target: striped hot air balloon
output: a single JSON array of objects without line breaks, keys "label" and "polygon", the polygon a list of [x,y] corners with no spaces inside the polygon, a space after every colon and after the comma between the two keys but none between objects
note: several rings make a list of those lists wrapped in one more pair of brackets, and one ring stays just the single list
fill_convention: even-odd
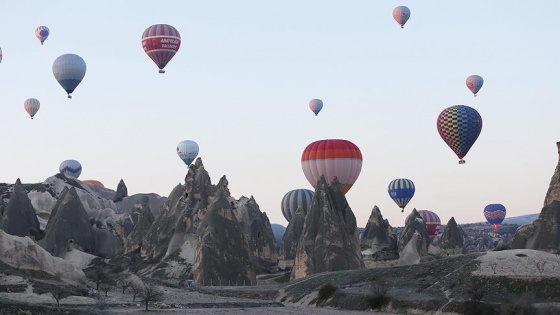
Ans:
[{"label": "striped hot air balloon", "polygon": [[[438,235],[438,231],[440,226],[441,226],[441,221],[438,215],[435,213],[429,210],[417,210],[418,214],[420,215],[426,226],[427,230],[428,236],[432,238]],[[412,218],[412,214],[411,214],[405,219],[405,224],[408,224],[409,220],[413,219]]]},{"label": "striped hot air balloon", "polygon": [[34,116],[38,111],[40,107],[40,103],[37,99],[33,98],[29,98],[24,101],[24,108],[30,116],[32,120]]},{"label": "striped hot air balloon", "polygon": [[410,10],[408,7],[404,6],[398,6],[393,9],[392,13],[393,17],[401,27],[402,28],[404,28],[404,26],[407,21],[410,17]]},{"label": "striped hot air balloon", "polygon": [[164,68],[177,52],[180,48],[181,42],[180,34],[173,26],[165,24],[156,24],[147,28],[142,35],[142,46],[147,55],[152,59],[159,68],[159,73],[165,73]]},{"label": "striped hot air balloon", "polygon": [[76,88],[80,83],[84,77],[86,72],[86,64],[84,60],[79,56],[75,54],[65,54],[58,57],[54,62],[52,67],[55,78],[63,88],[68,94],[68,98],[72,98],[71,94]]},{"label": "striped hot air balloon", "polygon": [[35,30],[35,35],[42,45],[43,45],[44,42],[48,37],[50,33],[50,31],[48,27],[44,26],[38,26]]},{"label": "striped hot air balloon", "polygon": [[415,187],[414,183],[410,180],[405,178],[400,178],[394,180],[390,182],[388,188],[388,192],[390,196],[401,209],[401,212],[404,212],[404,209],[414,195],[415,191]]},{"label": "striped hot air balloon", "polygon": [[331,182],[334,177],[337,177],[342,186],[343,193],[347,193],[357,179],[360,173],[362,165],[362,156],[358,147],[353,143],[349,141],[340,139],[328,139],[316,141],[308,145],[303,152],[301,160],[303,172],[310,184],[314,187],[323,174],[327,182]]},{"label": "striped hot air balloon", "polygon": [[468,88],[474,95],[476,97],[478,92],[481,88],[483,85],[484,81],[482,77],[478,75],[472,75],[466,78],[466,84]]},{"label": "striped hot air balloon", "polygon": [[281,205],[281,210],[283,215],[288,222],[293,218],[297,209],[301,208],[305,215],[311,206],[311,203],[314,193],[313,191],[306,189],[296,189],[290,191],[282,198]]},{"label": "striped hot air balloon", "polygon": [[323,107],[323,102],[319,99],[311,99],[313,100],[309,101],[309,107],[313,113],[317,116]]},{"label": "striped hot air balloon", "polygon": [[474,109],[465,105],[454,105],[442,111],[438,117],[437,122],[438,131],[441,137],[460,159],[458,164],[463,164],[466,162],[462,159],[468,152],[480,134],[482,127],[482,119],[479,113]]},{"label": "striped hot air balloon", "polygon": [[78,161],[74,160],[65,160],[60,164],[59,168],[59,172],[67,177],[75,178],[77,179],[80,175],[82,171],[82,167],[80,163]]},{"label": "striped hot air balloon", "polygon": [[504,219],[505,219],[506,215],[506,209],[504,205],[500,204],[490,204],[485,207],[483,212],[486,219],[492,226],[494,230],[497,230]]}]

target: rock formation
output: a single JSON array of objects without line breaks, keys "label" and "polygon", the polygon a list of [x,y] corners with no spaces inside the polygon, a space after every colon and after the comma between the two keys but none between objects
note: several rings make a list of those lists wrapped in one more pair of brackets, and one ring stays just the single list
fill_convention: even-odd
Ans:
[{"label": "rock formation", "polygon": [[282,248],[281,252],[285,260],[291,260],[295,259],[296,252],[298,243],[302,233],[305,220],[305,213],[302,208],[298,208],[295,213],[288,225],[284,234],[282,241]]},{"label": "rock formation", "polygon": [[26,236],[38,236],[40,232],[40,225],[35,211],[20,180],[18,178],[13,188],[13,192],[10,197],[8,203],[3,212],[0,223],[0,228],[9,234],[23,237]]},{"label": "rock formation", "polygon": [[126,237],[125,246],[125,252],[127,253],[136,251],[140,247],[142,246],[142,241],[146,233],[154,222],[154,217],[148,205],[142,205],[140,202],[134,205],[134,209],[128,217],[126,222],[130,221],[131,230],[125,233]]},{"label": "rock formation", "polygon": [[153,217],[156,217],[160,208],[162,207],[167,199],[166,197],[159,196],[158,194],[150,193],[139,193],[141,194],[136,194],[123,198],[122,201],[116,203],[116,214],[130,214],[135,208],[138,203],[143,207],[147,207],[151,210]]},{"label": "rock formation", "polygon": [[198,240],[193,268],[194,280],[200,285],[227,285],[256,284],[256,277],[250,247],[242,226],[238,222],[224,191],[220,190],[216,200],[211,204],[198,228]]},{"label": "rock formation", "polygon": [[465,254],[465,249],[464,245],[466,236],[462,228],[458,226],[454,218],[455,217],[451,217],[446,226],[439,240],[439,246],[444,254]]},{"label": "rock formation", "polygon": [[48,252],[39,246],[28,237],[21,237],[9,235],[0,230],[0,246],[2,253],[0,256],[0,261],[4,263],[20,269],[24,269],[41,270],[55,276],[60,276],[64,280],[77,284],[85,281],[85,276],[83,272],[80,268],[61,258],[51,256]]},{"label": "rock formation", "polygon": [[123,200],[124,198],[128,196],[128,191],[123,179],[121,179],[118,184],[116,192],[114,199],[114,202],[119,202]]},{"label": "rock formation", "polygon": [[[259,273],[267,271],[266,265],[275,265],[277,261],[277,254],[274,237],[270,223],[266,213],[261,212],[259,206],[253,197],[248,198],[243,196],[235,202],[236,206],[233,211],[248,241],[250,250],[253,256],[256,260],[255,265],[261,266]],[[258,262],[263,261],[262,264]]]},{"label": "rock formation", "polygon": [[[531,249],[545,251],[555,253],[560,253],[560,159],[553,174],[545,199],[544,205],[538,218],[530,224],[520,227],[516,232],[511,243],[511,249]],[[557,142],[558,153],[560,157],[560,142]]]},{"label": "rock formation", "polygon": [[361,236],[360,241],[361,248],[363,256],[371,256],[375,260],[390,260],[398,258],[397,241],[397,234],[386,219],[385,221],[378,207],[374,205],[367,224]]},{"label": "rock formation", "polygon": [[310,208],[306,216],[302,234],[298,242],[297,250],[291,277],[295,279],[304,277],[308,275],[328,271],[347,270],[364,268],[357,232],[356,219],[342,191],[340,182],[335,177],[329,186],[323,175],[317,183],[315,195]]},{"label": "rock formation", "polygon": [[418,213],[415,208],[411,214],[409,219],[401,233],[398,242],[399,259],[397,265],[404,265],[415,264],[420,263],[423,256],[426,256],[428,252],[429,240],[425,223],[424,222]]}]

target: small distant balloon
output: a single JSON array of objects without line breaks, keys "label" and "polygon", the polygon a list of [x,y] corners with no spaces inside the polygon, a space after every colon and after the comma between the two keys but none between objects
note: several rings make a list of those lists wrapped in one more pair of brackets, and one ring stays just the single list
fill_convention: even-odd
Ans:
[{"label": "small distant balloon", "polygon": [[484,81],[482,77],[478,75],[472,75],[466,78],[466,84],[469,90],[473,93],[476,98],[477,94],[483,85]]},{"label": "small distant balloon", "polygon": [[82,166],[81,165],[78,161],[74,160],[65,160],[60,164],[59,168],[59,172],[67,177],[73,178],[77,179],[80,175],[82,170]]},{"label": "small distant balloon", "polygon": [[199,152],[199,148],[198,144],[194,141],[190,140],[185,140],[180,142],[177,146],[177,153],[181,160],[188,166],[195,160]]},{"label": "small distant balloon", "polygon": [[[418,214],[420,215],[426,226],[427,232],[429,237],[433,238],[438,235],[438,231],[440,226],[441,226],[441,221],[439,217],[435,212],[428,210],[417,210]],[[412,214],[406,217],[405,224],[407,224],[412,218]]]},{"label": "small distant balloon", "polygon": [[180,34],[173,26],[165,24],[156,24],[147,28],[143,33],[141,41],[143,49],[159,68],[159,73],[165,73],[164,68],[177,52],[180,48],[181,42]]},{"label": "small distant balloon", "polygon": [[38,111],[40,107],[40,101],[34,98],[29,98],[24,101],[24,108],[31,118],[32,119]]},{"label": "small distant balloon", "polygon": [[105,187],[100,181],[96,180],[92,180],[94,179],[90,180],[84,180],[81,182],[86,183],[92,185],[103,187]]},{"label": "small distant balloon", "polygon": [[402,209],[401,212],[404,212],[404,209],[414,195],[415,191],[415,187],[414,183],[410,180],[405,178],[400,178],[394,180],[390,182],[388,188],[388,192],[390,196],[397,205]]},{"label": "small distant balloon", "polygon": [[2,60],[2,51],[0,47],[0,63]]},{"label": "small distant balloon", "polygon": [[84,60],[79,56],[74,54],[65,54],[60,56],[54,61],[52,69],[55,78],[63,88],[68,94],[68,98],[72,98],[71,94],[76,88],[80,83],[84,77],[86,72],[86,64]]},{"label": "small distant balloon", "polygon": [[311,206],[311,202],[314,195],[313,191],[306,189],[297,189],[289,191],[282,199],[281,204],[281,210],[284,217],[289,223],[293,218],[297,209],[301,208],[304,214],[306,214]]},{"label": "small distant balloon", "polygon": [[37,38],[41,43],[42,46],[44,42],[48,37],[50,33],[50,31],[48,27],[44,26],[40,26],[35,29],[35,35]]},{"label": "small distant balloon", "polygon": [[505,219],[506,215],[506,209],[504,205],[500,204],[488,204],[484,209],[483,213],[486,219],[492,226],[494,230],[497,230],[504,219]]},{"label": "small distant balloon", "polygon": [[482,119],[480,115],[475,109],[465,105],[454,105],[442,111],[438,117],[437,122],[438,131],[441,137],[459,158],[459,164],[463,164],[466,162],[462,159],[468,152],[477,139],[482,129]]},{"label": "small distant balloon", "polygon": [[404,26],[410,17],[410,11],[408,7],[404,6],[397,6],[392,10],[393,17],[401,27],[402,28],[404,28]]},{"label": "small distant balloon", "polygon": [[313,113],[317,116],[323,107],[323,102],[319,99],[312,99],[309,103],[309,107]]}]

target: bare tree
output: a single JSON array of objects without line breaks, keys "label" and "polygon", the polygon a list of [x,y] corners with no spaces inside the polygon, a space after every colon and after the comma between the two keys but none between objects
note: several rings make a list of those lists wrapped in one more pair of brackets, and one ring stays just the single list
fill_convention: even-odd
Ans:
[{"label": "bare tree", "polygon": [[143,288],[142,285],[141,285],[137,283],[132,283],[130,286],[130,290],[132,294],[133,298],[133,302],[135,302],[136,297],[139,296]]},{"label": "bare tree", "polygon": [[103,291],[104,292],[106,297],[108,296],[108,292],[112,289],[112,286],[110,284],[106,283],[101,283],[99,287],[101,291]]},{"label": "bare tree", "polygon": [[121,288],[122,288],[122,294],[124,294],[127,288],[131,287],[132,285],[132,281],[128,278],[124,278],[117,281],[117,286]]},{"label": "bare tree", "polygon": [[145,309],[147,312],[150,301],[151,302],[163,301],[164,293],[159,287],[152,283],[144,285],[140,294],[145,305]]},{"label": "bare tree", "polygon": [[71,293],[67,290],[62,287],[57,285],[58,286],[53,286],[50,291],[51,296],[56,300],[57,306],[58,308],[60,305],[60,300],[62,300],[64,298],[71,296]]}]

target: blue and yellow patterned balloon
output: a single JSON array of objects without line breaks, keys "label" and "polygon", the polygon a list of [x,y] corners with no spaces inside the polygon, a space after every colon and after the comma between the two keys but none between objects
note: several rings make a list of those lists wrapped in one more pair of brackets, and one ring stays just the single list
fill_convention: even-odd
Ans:
[{"label": "blue and yellow patterned balloon", "polygon": [[454,105],[442,111],[438,117],[437,122],[438,131],[441,137],[460,159],[458,164],[463,164],[466,162],[462,159],[468,152],[480,134],[482,127],[482,119],[479,113],[474,109],[465,105]]},{"label": "blue and yellow patterned balloon", "polygon": [[405,178],[400,178],[394,180],[390,182],[388,188],[388,192],[390,196],[401,209],[401,212],[404,212],[404,209],[408,203],[414,195],[415,191],[415,187],[414,183],[410,180]]}]

